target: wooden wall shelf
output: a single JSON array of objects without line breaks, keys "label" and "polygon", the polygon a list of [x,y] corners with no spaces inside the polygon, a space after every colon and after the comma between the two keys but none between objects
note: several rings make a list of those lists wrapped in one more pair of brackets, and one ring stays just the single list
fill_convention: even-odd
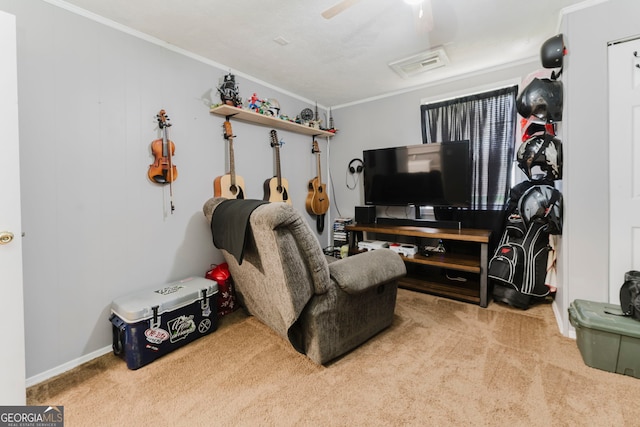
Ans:
[{"label": "wooden wall shelf", "polygon": [[214,114],[226,117],[231,117],[235,119],[247,122],[285,130],[311,136],[331,137],[335,136],[333,132],[317,129],[300,124],[265,115],[248,110],[223,104],[213,108],[209,111]]}]

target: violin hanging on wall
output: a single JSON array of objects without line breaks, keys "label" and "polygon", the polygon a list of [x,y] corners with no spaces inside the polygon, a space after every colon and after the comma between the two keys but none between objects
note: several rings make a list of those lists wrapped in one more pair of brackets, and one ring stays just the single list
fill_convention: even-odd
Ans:
[{"label": "violin hanging on wall", "polygon": [[151,181],[160,184],[169,184],[170,190],[170,198],[171,214],[175,209],[173,202],[172,183],[178,178],[178,172],[172,158],[175,153],[175,145],[168,137],[168,129],[171,125],[164,109],[163,109],[156,115],[159,127],[162,131],[162,138],[154,140],[151,144],[151,150],[155,160],[149,167],[148,176]]}]

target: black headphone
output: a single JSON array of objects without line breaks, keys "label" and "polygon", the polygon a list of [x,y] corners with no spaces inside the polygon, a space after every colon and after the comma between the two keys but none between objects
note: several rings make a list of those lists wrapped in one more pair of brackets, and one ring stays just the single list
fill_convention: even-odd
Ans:
[{"label": "black headphone", "polygon": [[[364,165],[362,160],[358,158],[355,158],[351,160],[349,164],[348,169],[351,174],[358,174],[362,172],[364,168]],[[353,166],[354,163],[360,163],[356,166]]]}]

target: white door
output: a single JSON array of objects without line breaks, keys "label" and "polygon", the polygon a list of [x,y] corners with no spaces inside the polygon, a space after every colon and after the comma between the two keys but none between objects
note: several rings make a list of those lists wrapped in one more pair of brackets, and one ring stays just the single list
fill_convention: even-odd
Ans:
[{"label": "white door", "polygon": [[[619,290],[624,280],[624,273],[630,270],[640,270],[640,39],[611,44],[608,49],[609,59],[609,98],[610,122],[609,140],[610,196],[609,301],[613,303],[619,303]],[[595,140],[588,143],[597,143]]]},{"label": "white door", "polygon": [[22,262],[19,159],[18,126],[17,71],[16,54],[16,29],[14,16],[0,11],[0,116],[2,123],[2,135],[0,141],[0,290],[2,303],[0,307],[7,322],[2,328],[3,342],[0,359],[0,405],[26,405],[24,318]]}]

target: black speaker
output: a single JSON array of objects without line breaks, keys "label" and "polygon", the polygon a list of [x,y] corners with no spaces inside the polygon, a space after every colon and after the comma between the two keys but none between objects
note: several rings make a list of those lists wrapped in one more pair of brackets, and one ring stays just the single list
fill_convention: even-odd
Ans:
[{"label": "black speaker", "polygon": [[355,219],[356,223],[361,224],[372,224],[376,222],[376,210],[375,206],[355,206]]}]

